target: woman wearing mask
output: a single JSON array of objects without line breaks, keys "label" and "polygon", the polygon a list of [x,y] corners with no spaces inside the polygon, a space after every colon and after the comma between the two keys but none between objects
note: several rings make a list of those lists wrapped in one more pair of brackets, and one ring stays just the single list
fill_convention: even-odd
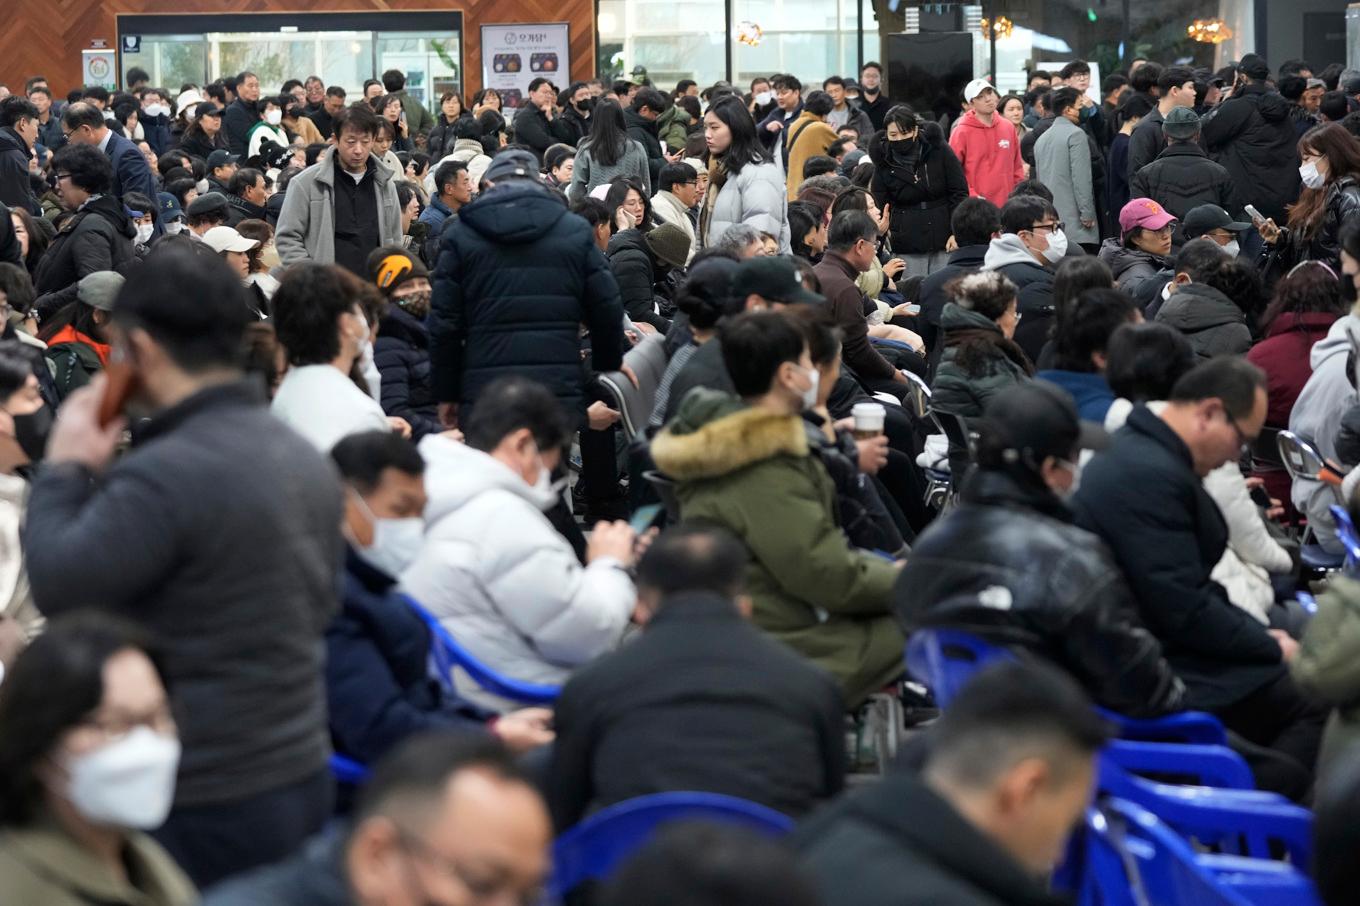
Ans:
[{"label": "woman wearing mask", "polygon": [[1299,141],[1298,150],[1302,163],[1299,169],[1303,187],[1297,203],[1290,208],[1287,226],[1282,228],[1269,219],[1256,225],[1267,245],[1262,258],[1275,257],[1273,266],[1262,263],[1263,272],[1278,272],[1305,260],[1321,261],[1335,270],[1340,262],[1340,230],[1344,224],[1360,216],[1360,147],[1355,138],[1338,123],[1331,123],[1310,129]]},{"label": "woman wearing mask", "polygon": [[189,906],[199,900],[192,884],[169,856],[146,832],[162,824],[172,804],[180,747],[159,657],[134,628],[92,612],[55,622],[18,657],[0,690],[0,902],[65,906],[99,903],[109,906]]},{"label": "woman wearing mask", "polygon": [[43,455],[52,420],[51,410],[46,407],[31,359],[34,354],[17,341],[0,341],[0,655],[8,633],[3,624],[11,619],[24,638],[32,639],[42,630],[44,618],[34,605],[25,569],[21,532],[29,491],[29,478],[32,470]]},{"label": "woman wearing mask", "polygon": [[748,109],[754,122],[760,122],[773,111],[775,104],[775,97],[768,78],[758,77],[751,82],[751,91],[747,98]]},{"label": "woman wearing mask", "polygon": [[246,159],[248,163],[257,164],[261,170],[268,169],[266,159],[290,146],[291,140],[282,126],[282,120],[284,105],[292,102],[291,96],[286,95],[281,98],[273,97],[262,99],[262,118],[254,123],[247,134],[247,148]]},{"label": "woman wearing mask", "polygon": [[155,226],[158,210],[157,202],[138,192],[130,191],[124,194],[122,198],[125,209],[130,212],[136,233],[134,240],[134,252],[138,258],[144,258],[148,252]]},{"label": "woman wearing mask", "polygon": [[302,264],[289,268],[273,298],[274,321],[277,338],[286,350],[289,367],[270,406],[273,414],[327,454],[340,438],[363,431],[395,429],[409,435],[410,427],[401,419],[390,421],[377,400],[349,376],[370,340],[370,326],[363,312],[363,303],[377,291],[342,269],[322,265]]},{"label": "woman wearing mask", "polygon": [[460,120],[471,120],[473,115],[464,108],[460,95],[455,91],[447,91],[441,96],[440,115],[436,124],[431,130],[427,139],[426,149],[432,160],[438,160],[453,150],[456,140],[453,130],[454,124]]},{"label": "woman wearing mask", "polygon": [[951,220],[954,208],[970,195],[961,164],[937,124],[921,122],[906,106],[898,105],[889,110],[884,119],[884,131],[875,135],[869,144],[869,156],[874,165],[871,190],[879,208],[887,211],[892,251],[905,262],[905,276],[926,276],[947,264],[946,246],[952,233]]},{"label": "woman wearing mask", "polygon": [[778,237],[781,253],[787,253],[790,248],[790,235],[787,217],[787,187],[781,170],[764,149],[756,134],[754,122],[739,97],[729,96],[717,100],[705,114],[704,125],[709,185],[700,206],[697,235],[700,248],[715,246],[730,226],[744,224]]},{"label": "woman wearing mask", "polygon": [[932,408],[967,419],[980,418],[988,401],[1003,389],[1033,378],[1034,370],[1029,358],[1013,340],[1019,319],[1017,288],[1007,277],[994,271],[984,271],[957,279],[946,291],[953,301],[945,303],[941,317],[944,348],[933,382]]},{"label": "woman wearing mask", "polygon": [[199,104],[192,112],[192,118],[185,131],[179,147],[182,151],[204,160],[215,150],[228,150],[229,146],[222,131],[222,110],[212,101],[206,101]]},{"label": "woman wearing mask", "polygon": [[376,250],[368,259],[375,284],[390,303],[380,321],[379,335],[374,344],[375,363],[381,375],[381,405],[387,415],[404,419],[411,426],[412,440],[417,442],[426,435],[443,431],[430,376],[429,335],[425,322],[430,310],[431,287],[428,272],[423,264],[404,250],[389,247]]},{"label": "woman wearing mask", "polygon": [[641,185],[645,197],[650,197],[650,174],[647,153],[641,143],[629,137],[622,109],[616,101],[604,100],[598,103],[590,121],[590,134],[578,146],[571,180],[567,193],[570,199],[575,200],[590,194],[594,189],[618,179],[634,179]]}]

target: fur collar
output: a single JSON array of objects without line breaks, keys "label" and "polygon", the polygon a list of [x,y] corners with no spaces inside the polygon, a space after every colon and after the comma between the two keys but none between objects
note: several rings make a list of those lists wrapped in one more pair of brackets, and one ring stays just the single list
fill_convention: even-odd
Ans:
[{"label": "fur collar", "polygon": [[799,416],[779,415],[757,408],[744,408],[700,425],[689,433],[677,433],[678,424],[662,432],[652,441],[651,450],[655,464],[669,477],[679,482],[718,478],[779,455],[807,456],[809,448],[802,420]]}]

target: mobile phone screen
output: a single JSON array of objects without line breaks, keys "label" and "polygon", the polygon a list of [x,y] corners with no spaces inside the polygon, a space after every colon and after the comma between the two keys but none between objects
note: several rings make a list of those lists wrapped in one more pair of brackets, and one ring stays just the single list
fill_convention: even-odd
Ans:
[{"label": "mobile phone screen", "polygon": [[636,511],[630,521],[630,525],[636,533],[641,534],[651,527],[662,508],[661,504],[649,504],[641,507]]}]

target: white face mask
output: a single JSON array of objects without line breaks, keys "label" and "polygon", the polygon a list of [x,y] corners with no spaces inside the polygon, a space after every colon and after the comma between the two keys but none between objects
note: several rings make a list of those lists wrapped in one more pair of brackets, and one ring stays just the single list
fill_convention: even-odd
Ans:
[{"label": "white face mask", "polygon": [[1056,264],[1065,257],[1068,247],[1068,240],[1063,230],[1053,229],[1048,236],[1048,248],[1042,253],[1044,258],[1051,264]]},{"label": "white face mask", "polygon": [[1167,283],[1163,288],[1161,295],[1163,302],[1168,301],[1173,293],[1176,284],[1172,281]]},{"label": "white face mask", "polygon": [[137,229],[136,240],[137,244],[146,244],[151,238],[154,228],[152,224],[138,224]]},{"label": "white face mask", "polygon": [[88,753],[70,759],[66,766],[70,777],[67,795],[73,806],[87,819],[96,824],[114,827],[150,830],[163,824],[172,804],[182,745],[177,738],[163,736],[141,725],[121,739]]},{"label": "white face mask", "polygon": [[145,137],[143,126],[139,121],[133,130],[132,139],[135,141],[142,141]]},{"label": "white face mask", "polygon": [[801,404],[804,411],[811,409],[816,405],[820,378],[820,372],[814,367],[807,372],[810,382],[809,387],[802,392]]},{"label": "white face mask", "polygon": [[180,221],[171,221],[165,225],[165,233],[168,235],[179,235],[185,228],[185,224]]},{"label": "white face mask", "polygon": [[277,126],[282,121],[282,111],[275,109],[268,111],[265,115],[265,120],[268,124]]},{"label": "white face mask", "polygon": [[196,191],[200,196],[206,194],[210,188],[207,180],[205,176],[205,178],[197,181],[195,185]]},{"label": "white face mask", "polygon": [[1075,496],[1079,489],[1081,481],[1082,469],[1080,464],[1065,460],[1059,460],[1062,466],[1068,469],[1072,476],[1072,481],[1070,486],[1064,491],[1058,492],[1060,498],[1065,501],[1069,501]]},{"label": "white face mask", "polygon": [[759,106],[765,106],[772,102],[773,98],[772,92],[768,91],[764,91],[755,95],[755,103]]},{"label": "white face mask", "polygon": [[1237,239],[1234,239],[1221,246],[1221,249],[1226,256],[1230,258],[1235,258],[1239,256],[1240,252],[1240,247]]},{"label": "white face mask", "polygon": [[1305,187],[1312,189],[1319,189],[1323,187],[1325,183],[1325,178],[1320,172],[1315,162],[1311,161],[1302,165],[1299,169],[1300,177]]},{"label": "white face mask", "polygon": [[166,114],[169,111],[164,107],[158,104],[153,104],[144,108],[144,112],[149,116],[155,118]]}]

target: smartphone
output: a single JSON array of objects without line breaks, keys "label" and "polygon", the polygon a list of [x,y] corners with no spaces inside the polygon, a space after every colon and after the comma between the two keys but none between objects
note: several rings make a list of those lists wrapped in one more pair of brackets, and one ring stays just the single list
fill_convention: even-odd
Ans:
[{"label": "smartphone", "polygon": [[1254,223],[1263,223],[1266,219],[1252,204],[1247,204],[1244,209],[1245,211]]},{"label": "smartphone", "polygon": [[97,414],[97,420],[100,427],[106,427],[122,414],[129,399],[137,389],[138,381],[137,374],[130,362],[115,349],[104,371],[106,383]]},{"label": "smartphone", "polygon": [[1250,490],[1251,499],[1259,506],[1266,509],[1270,509],[1272,505],[1271,500],[1267,492],[1262,487],[1255,487]]},{"label": "smartphone", "polygon": [[908,305],[906,310],[909,314],[914,315],[919,315],[921,311],[921,307],[920,304],[913,303]]},{"label": "smartphone", "polygon": [[632,516],[630,524],[635,533],[641,534],[649,529],[662,509],[661,503],[643,505]]}]

